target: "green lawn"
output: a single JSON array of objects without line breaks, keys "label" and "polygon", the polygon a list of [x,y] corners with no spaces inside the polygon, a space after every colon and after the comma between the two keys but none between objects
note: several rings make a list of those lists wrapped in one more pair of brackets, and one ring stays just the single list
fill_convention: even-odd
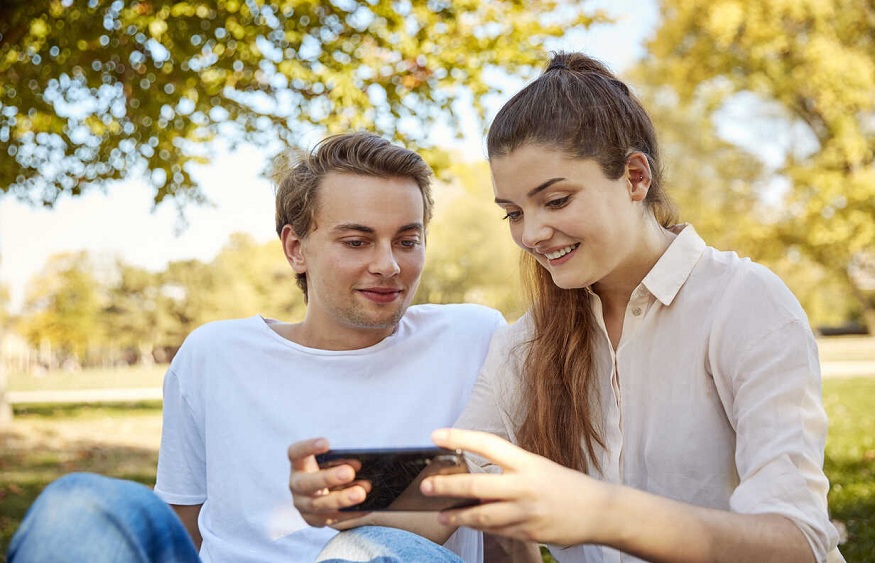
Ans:
[{"label": "green lawn", "polygon": [[[16,419],[11,430],[0,435],[0,561],[5,561],[5,550],[26,509],[45,486],[60,475],[73,471],[90,471],[138,481],[150,485],[154,483],[158,441],[160,434],[160,403],[145,403],[132,405],[60,406],[31,406],[16,408]],[[826,379],[824,383],[824,403],[830,418],[830,430],[827,445],[825,469],[832,483],[829,499],[832,518],[842,523],[847,529],[848,541],[840,547],[849,563],[866,563],[875,561],[875,377]]]},{"label": "green lawn", "polygon": [[8,391],[77,390],[88,389],[161,387],[167,366],[162,364],[149,367],[133,366],[101,369],[101,368],[88,369],[76,372],[53,371],[37,376],[20,373],[9,373],[7,387]]},{"label": "green lawn", "polygon": [[830,419],[830,426],[826,451],[825,470],[830,479],[832,487],[829,495],[829,502],[832,518],[845,524],[848,534],[848,541],[840,548],[848,563],[867,563],[875,561],[875,376],[870,378],[828,379],[824,382],[824,404]]}]

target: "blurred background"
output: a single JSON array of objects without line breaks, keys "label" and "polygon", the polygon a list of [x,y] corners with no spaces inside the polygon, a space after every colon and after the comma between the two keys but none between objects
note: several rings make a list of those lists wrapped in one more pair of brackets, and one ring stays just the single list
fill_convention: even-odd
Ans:
[{"label": "blurred background", "polygon": [[46,483],[65,471],[89,469],[152,484],[160,426],[160,384],[166,365],[191,329],[211,320],[260,314],[289,321],[302,319],[305,306],[275,234],[273,188],[263,175],[274,155],[287,146],[309,149],[326,134],[358,129],[372,130],[421,152],[437,172],[436,215],[429,231],[427,268],[416,299],[420,302],[477,302],[497,307],[512,321],[523,312],[515,273],[518,256],[494,203],[483,147],[484,132],[500,104],[539,73],[552,50],[581,50],[600,58],[629,83],[655,119],[669,188],[681,212],[710,245],[761,261],[782,277],[804,306],[819,340],[824,370],[824,398],[831,420],[826,466],[833,485],[829,500],[848,561],[875,561],[875,305],[875,7],[870,0],[636,0],[604,1],[330,0],[5,0],[0,3],[0,425],[0,549],[4,550],[26,507]]}]

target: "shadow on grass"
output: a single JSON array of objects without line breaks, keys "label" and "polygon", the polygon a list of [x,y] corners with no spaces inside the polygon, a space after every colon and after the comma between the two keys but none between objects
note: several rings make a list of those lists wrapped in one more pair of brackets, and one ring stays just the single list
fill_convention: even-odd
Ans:
[{"label": "shadow on grass", "polygon": [[76,440],[60,445],[54,444],[50,447],[41,447],[13,427],[10,431],[0,432],[0,561],[5,562],[8,545],[14,533],[29,507],[44,488],[54,480],[69,472],[86,471],[139,482],[151,487],[154,483],[157,460],[157,453],[154,449],[115,445],[108,445],[97,440]]}]

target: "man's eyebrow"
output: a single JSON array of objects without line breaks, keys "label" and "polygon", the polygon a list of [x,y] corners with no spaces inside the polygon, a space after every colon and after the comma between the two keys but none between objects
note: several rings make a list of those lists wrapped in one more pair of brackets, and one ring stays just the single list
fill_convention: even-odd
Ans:
[{"label": "man's eyebrow", "polygon": [[349,231],[353,231],[371,234],[375,233],[375,229],[364,225],[353,223],[342,223],[333,227],[332,231],[339,232]]},{"label": "man's eyebrow", "polygon": [[[546,189],[552,185],[558,182],[565,180],[565,177],[557,177],[545,181],[529,191],[527,194],[527,198],[533,197],[542,191]],[[499,198],[495,198],[495,204],[512,204],[513,202],[503,199]]]},{"label": "man's eyebrow", "polygon": [[[339,232],[353,231],[368,234],[373,234],[377,231],[374,228],[364,225],[353,223],[342,223],[333,227],[332,231]],[[424,228],[423,224],[419,222],[415,222],[402,226],[395,233],[401,233],[411,231],[423,232]]]},{"label": "man's eyebrow", "polygon": [[396,233],[401,233],[411,231],[416,231],[420,232],[424,231],[424,227],[422,223],[418,222],[414,222],[416,223],[411,223],[403,226],[398,229]]}]

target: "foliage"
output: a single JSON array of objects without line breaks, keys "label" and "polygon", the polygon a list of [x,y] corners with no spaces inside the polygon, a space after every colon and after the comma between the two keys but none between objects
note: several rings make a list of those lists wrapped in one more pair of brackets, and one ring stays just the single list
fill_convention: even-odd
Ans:
[{"label": "foliage", "polygon": [[776,223],[779,239],[832,272],[854,293],[871,326],[875,326],[875,309],[848,268],[875,245],[875,41],[875,20],[868,0],[850,0],[789,2],[782,0],[663,0],[662,9],[663,23],[648,46],[664,83],[673,87],[685,99],[698,98],[717,111],[747,94],[748,107],[752,118],[770,117],[771,128],[761,141],[775,149],[778,129],[793,140],[787,147],[778,171],[790,188],[784,193]]},{"label": "foliage", "polygon": [[765,185],[764,167],[756,156],[720,137],[705,105],[699,100],[682,100],[671,88],[661,85],[658,70],[647,62],[642,62],[630,71],[630,79],[635,85],[635,91],[647,109],[659,136],[664,178],[668,193],[678,208],[679,217],[682,222],[690,222],[709,244],[718,248],[737,251],[745,257],[758,250],[763,239],[769,239],[762,231],[769,228],[758,220],[765,211],[758,208]]},{"label": "foliage", "polygon": [[[35,278],[28,289],[24,310],[30,313],[24,323],[23,332],[33,345],[45,350],[49,347],[55,349],[55,353],[51,355],[59,361],[72,361],[76,367],[80,359],[84,359],[100,338],[100,325],[99,318],[104,301],[99,289],[100,284],[86,252],[81,252],[59,254],[51,257],[40,275]],[[47,361],[50,367],[58,367],[53,361]]]},{"label": "foliage", "polygon": [[210,159],[210,144],[217,140],[252,142],[260,146],[293,145],[310,129],[332,132],[373,128],[410,146],[431,149],[435,124],[460,132],[459,103],[472,104],[482,120],[484,95],[496,91],[495,70],[526,77],[544,60],[543,42],[592,21],[581,2],[567,0],[499,1],[439,0],[428,2],[393,0],[311,2],[305,0],[56,0],[8,0],[0,4],[0,134],[0,188],[32,202],[52,205],[63,192],[76,196],[90,187],[145,171],[155,191],[155,203],[172,196],[180,203],[203,198],[190,174],[192,165]]},{"label": "foliage", "polygon": [[520,250],[513,244],[506,225],[500,219],[502,215],[492,201],[493,196],[488,166],[485,162],[454,165],[450,170],[455,182],[438,186],[436,192],[436,214],[429,227],[427,243],[427,262],[416,298],[417,302],[447,303],[472,302],[492,306],[502,311],[508,319],[515,319],[523,313],[518,271]]}]

